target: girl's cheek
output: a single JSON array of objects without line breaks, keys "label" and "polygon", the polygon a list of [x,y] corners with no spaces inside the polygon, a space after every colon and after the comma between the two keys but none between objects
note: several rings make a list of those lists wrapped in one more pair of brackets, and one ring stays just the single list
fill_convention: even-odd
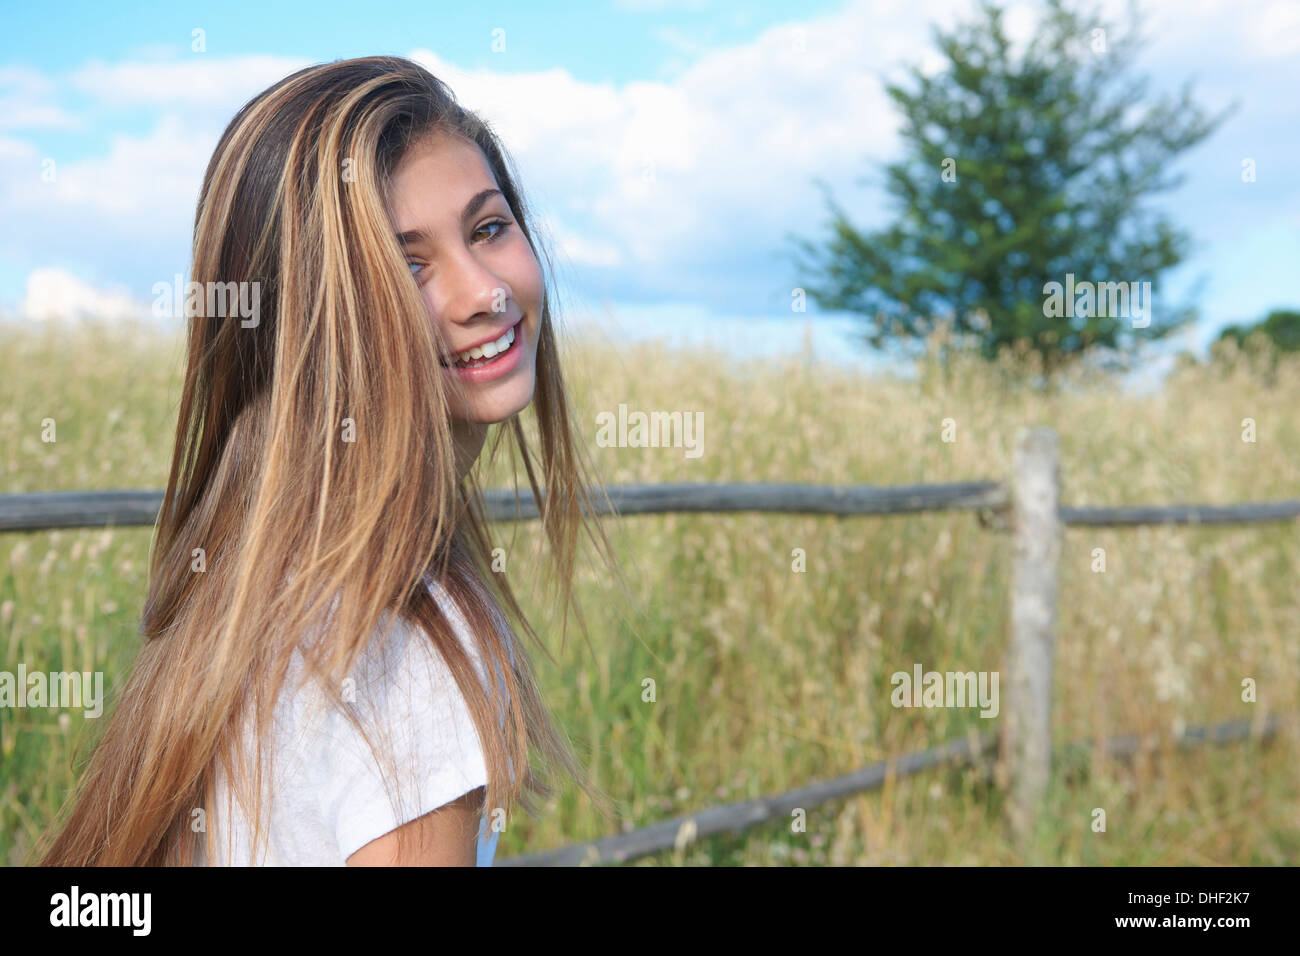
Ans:
[{"label": "girl's cheek", "polygon": [[542,292],[542,274],[540,264],[525,242],[519,265],[519,283],[522,287],[519,291],[521,297],[525,295],[534,308],[539,304]]},{"label": "girl's cheek", "polygon": [[444,310],[439,300],[434,291],[433,283],[428,283],[421,292],[431,321],[437,321],[436,317],[443,314]]}]

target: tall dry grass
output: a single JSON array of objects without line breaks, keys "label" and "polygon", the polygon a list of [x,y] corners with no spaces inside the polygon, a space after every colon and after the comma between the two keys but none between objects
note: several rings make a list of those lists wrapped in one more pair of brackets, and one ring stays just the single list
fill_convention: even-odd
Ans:
[{"label": "tall dry grass", "polygon": [[[972,709],[894,709],[889,675],[921,663],[928,670],[1000,670],[1005,646],[1010,541],[962,512],[919,516],[845,519],[770,515],[629,517],[613,529],[637,592],[631,608],[588,565],[579,581],[592,639],[555,640],[556,665],[538,662],[550,700],[633,828],[720,802],[757,797],[992,726]],[[1300,497],[1300,356],[1274,360],[1229,350],[1213,367],[1183,367],[1154,395],[1126,395],[1102,375],[1074,373],[1045,395],[1011,359],[992,365],[964,356],[924,363],[916,381],[869,377],[793,355],[780,364],[734,363],[648,344],[618,348],[577,339],[569,347],[574,399],[594,457],[607,483],[702,481],[898,484],[1008,478],[1016,430],[1039,423],[1060,432],[1064,502],[1071,505],[1246,501]],[[1300,855],[1300,761],[1292,734],[1272,742],[1160,752],[1126,764],[1094,756],[1058,762],[1037,839],[1019,850],[1005,837],[999,796],[982,768],[941,770],[891,782],[881,791],[809,810],[806,833],[781,822],[652,857],[641,864],[1279,864]],[[1068,529],[1063,552],[1054,720],[1057,743],[1131,731],[1169,737],[1184,726],[1294,711],[1300,703],[1300,523],[1228,528]],[[33,326],[0,330],[0,492],[163,486],[179,384],[179,344],[137,327]],[[0,535],[0,670],[104,670],[109,689],[119,684],[134,654],[150,530],[99,530]],[[0,710],[0,860],[18,864],[65,794],[96,725],[75,711]],[[704,455],[688,459],[680,448],[598,448],[595,415],[623,403],[635,410],[704,412]],[[500,857],[605,835],[600,820],[573,787],[541,819],[516,821],[500,842]],[[512,574],[536,621],[553,634],[556,625],[542,594],[529,594],[539,531],[529,524],[496,526]],[[508,463],[492,463],[485,484],[506,485]],[[1257,681],[1258,702],[1241,701],[1242,679]],[[57,442],[41,442],[45,418],[56,420]],[[1106,833],[1092,832],[1093,809],[1106,810]],[[806,552],[807,572],[792,571],[793,549]],[[1255,421],[1256,442],[1241,440],[1245,418]],[[1105,549],[1106,572],[1093,571],[1096,548]],[[942,441],[945,418],[955,425],[956,441]]]}]

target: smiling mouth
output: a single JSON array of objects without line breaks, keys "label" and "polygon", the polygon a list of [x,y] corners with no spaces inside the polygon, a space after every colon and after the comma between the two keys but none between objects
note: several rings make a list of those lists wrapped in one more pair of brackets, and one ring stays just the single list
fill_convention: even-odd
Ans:
[{"label": "smiling mouth", "polygon": [[450,359],[444,358],[440,363],[443,367],[465,369],[482,367],[490,364],[512,347],[520,334],[521,319],[508,329],[497,339],[457,354]]}]

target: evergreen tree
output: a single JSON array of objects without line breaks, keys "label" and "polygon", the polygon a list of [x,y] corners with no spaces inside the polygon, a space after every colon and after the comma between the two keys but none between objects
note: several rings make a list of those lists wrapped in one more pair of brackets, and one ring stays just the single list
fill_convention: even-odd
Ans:
[{"label": "evergreen tree", "polygon": [[1242,346],[1250,337],[1257,334],[1261,335],[1271,342],[1280,352],[1289,352],[1300,351],[1300,311],[1292,310],[1273,310],[1257,323],[1247,326],[1232,325],[1221,331],[1218,341],[1233,339]]},{"label": "evergreen tree", "polygon": [[933,33],[946,67],[930,77],[914,66],[908,72],[911,89],[892,83],[886,90],[903,114],[903,158],[885,167],[885,188],[900,210],[894,224],[871,234],[860,233],[830,195],[829,239],[820,244],[796,238],[806,294],[824,308],[861,314],[866,342],[875,347],[922,339],[945,318],[957,343],[976,346],[988,359],[1015,342],[1040,353],[1046,373],[1099,346],[1130,357],[1141,339],[1163,338],[1192,318],[1192,311],[1161,304],[1159,275],[1185,258],[1189,239],[1143,200],[1182,181],[1172,171],[1175,156],[1204,139],[1227,114],[1209,117],[1193,102],[1187,85],[1176,98],[1148,98],[1146,78],[1128,76],[1140,42],[1132,10],[1122,34],[1093,11],[1072,10],[1063,0],[1046,0],[1034,37],[1019,50],[1007,37],[1001,8],[985,1],[975,22]]}]

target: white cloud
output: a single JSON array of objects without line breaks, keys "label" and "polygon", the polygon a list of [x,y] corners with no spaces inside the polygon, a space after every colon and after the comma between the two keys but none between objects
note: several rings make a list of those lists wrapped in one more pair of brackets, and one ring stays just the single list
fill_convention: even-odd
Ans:
[{"label": "white cloud", "polygon": [[[1300,52],[1300,6],[1293,0],[1143,0],[1140,6],[1144,34],[1150,42],[1150,51],[1156,59],[1177,60],[1189,73],[1200,58],[1246,65],[1262,60],[1280,60]],[[1124,8],[1124,0],[1106,0],[1102,8],[1108,17],[1119,19]]]},{"label": "white cloud", "polygon": [[37,155],[37,148],[31,143],[24,140],[4,137],[0,137],[0,161],[7,161],[30,162],[34,161]]},{"label": "white cloud", "polygon": [[178,59],[110,64],[92,61],[72,75],[72,87],[103,101],[115,105],[171,105],[237,107],[261,90],[311,62],[298,58],[258,55],[223,58],[204,53]]},{"label": "white cloud", "polygon": [[40,208],[57,215],[59,210],[74,210],[84,213],[102,212],[120,216],[122,223],[146,229],[157,228],[161,222],[191,219],[207,157],[196,145],[199,131],[180,117],[168,115],[145,137],[121,135],[113,137],[107,154],[79,161],[62,162],[54,155],[53,181],[41,181],[41,169],[34,165],[22,178],[7,177],[6,205],[30,215]]},{"label": "white cloud", "polygon": [[583,265],[590,265],[605,268],[617,267],[623,264],[624,259],[618,249],[611,245],[573,235],[564,235],[557,237],[560,252],[572,262]]},{"label": "white cloud", "polygon": [[1274,0],[1256,15],[1242,17],[1239,21],[1242,32],[1253,50],[1265,58],[1283,58],[1300,54],[1300,6],[1292,0]]},{"label": "white cloud", "polygon": [[[877,199],[858,184],[873,162],[893,155],[899,119],[880,82],[906,63],[935,63],[930,24],[950,25],[970,15],[973,0],[856,0],[833,14],[770,26],[748,43],[706,51],[668,81],[615,84],[583,81],[562,68],[526,73],[460,69],[424,49],[409,54],[447,82],[460,100],[489,119],[515,157],[525,191],[547,220],[561,256],[584,269],[617,270],[617,285],[672,296],[719,294],[781,283],[773,258],[787,232],[813,234],[825,215],[814,177],[828,183],[850,212]],[[22,138],[0,138],[0,215],[41,223],[46,235],[58,236],[88,211],[106,243],[121,245],[165,235],[184,250],[204,167],[225,123],[250,96],[310,62],[289,57],[198,55],[165,60],[85,65],[63,84],[103,105],[152,109],[157,121],[147,134],[115,136],[100,156],[60,163],[55,183],[40,184],[37,146]],[[1294,55],[1300,42],[1294,3],[1262,0],[1252,6],[1231,0],[1148,0],[1146,22],[1153,63],[1166,64],[1180,77],[1208,58],[1247,67],[1253,59]],[[26,123],[60,122],[56,83],[30,70],[2,68],[0,90],[18,89],[32,108]],[[1033,26],[1021,1],[1008,16],[1008,31],[1022,39]],[[1278,90],[1256,84],[1250,90],[1284,100]],[[1281,102],[1269,110],[1295,109]]]},{"label": "white cloud", "polygon": [[919,59],[929,47],[928,20],[969,8],[968,0],[873,1],[865,0],[830,16],[783,24],[765,30],[751,42],[706,53],[669,82],[633,82],[620,87],[580,81],[564,70],[525,74],[461,70],[426,49],[409,54],[447,82],[460,100],[489,119],[515,157],[527,191],[535,191],[557,234],[569,237],[560,247],[577,264],[633,270],[650,283],[652,273],[682,275],[731,256],[752,259],[753,242],[779,243],[783,229],[812,225],[823,209],[813,178],[825,179],[842,195],[862,173],[865,161],[889,154],[899,122],[880,82],[880,73],[895,63]]},{"label": "white cloud", "polygon": [[76,128],[81,122],[52,101],[55,91],[55,84],[38,71],[23,66],[2,66],[0,70],[0,129],[59,129]]},{"label": "white cloud", "polygon": [[68,272],[57,268],[42,268],[33,271],[28,277],[25,297],[18,310],[22,317],[32,320],[91,318],[98,319],[140,318],[148,316],[148,304],[139,302],[122,290],[97,288]]},{"label": "white cloud", "polygon": [[[558,220],[555,231],[620,250],[620,258],[589,256],[571,239],[575,261],[626,269],[631,279],[709,282],[706,271],[720,274],[719,261],[741,269],[778,245],[786,229],[808,233],[822,220],[822,204],[811,183],[815,176],[827,182],[850,210],[864,192],[856,187],[872,161],[893,155],[899,120],[880,78],[896,76],[900,63],[936,64],[930,24],[951,25],[973,13],[969,0],[861,0],[832,15],[785,23],[765,30],[750,43],[709,51],[671,81],[612,86],[580,82],[564,71],[520,75],[457,70],[426,51],[413,55],[447,81],[462,100],[491,119],[516,157],[526,182],[548,198],[547,211]],[[1297,6],[1262,2],[1246,12],[1237,0],[1154,0],[1145,21],[1152,63],[1170,64],[1168,75],[1183,78],[1203,50],[1226,62],[1248,63],[1251,53],[1287,49],[1292,40],[1264,41],[1270,30],[1300,38],[1299,30],[1286,30]],[[1040,6],[1023,1],[1011,5],[1005,21],[1009,36],[1019,46],[1032,36]],[[1105,14],[1114,19],[1126,8],[1120,0],[1107,0]]]}]

